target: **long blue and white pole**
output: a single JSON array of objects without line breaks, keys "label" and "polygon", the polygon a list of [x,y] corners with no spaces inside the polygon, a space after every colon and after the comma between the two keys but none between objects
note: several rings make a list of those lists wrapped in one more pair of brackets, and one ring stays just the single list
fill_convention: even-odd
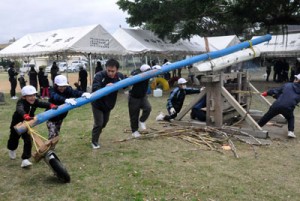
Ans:
[{"label": "long blue and white pole", "polygon": [[[96,91],[92,95],[90,99],[83,98],[81,97],[76,99],[77,103],[76,105],[64,104],[60,106],[55,110],[52,109],[36,115],[34,119],[28,122],[31,128],[46,121],[56,116],[66,112],[73,109],[94,101],[111,93],[118,90],[142,81],[159,75],[182,67],[190,65],[197,62],[218,58],[223,56],[228,55],[233,53],[267,41],[271,40],[271,35],[267,34],[267,35],[262,36],[249,41],[243,42],[239,44],[220,50],[199,55],[179,61],[167,65],[160,69],[151,70],[120,81],[110,86],[107,86]],[[23,122],[15,127],[16,131],[20,134],[27,131],[27,127]]]}]

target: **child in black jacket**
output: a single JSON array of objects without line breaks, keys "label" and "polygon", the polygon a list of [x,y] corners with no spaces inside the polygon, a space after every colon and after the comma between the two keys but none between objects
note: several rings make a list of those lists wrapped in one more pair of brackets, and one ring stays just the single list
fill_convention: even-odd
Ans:
[{"label": "child in black jacket", "polygon": [[16,158],[16,149],[18,148],[19,142],[20,137],[22,137],[24,144],[23,153],[21,157],[22,159],[21,167],[23,168],[33,165],[29,160],[31,156],[32,142],[31,138],[27,132],[20,135],[15,131],[14,126],[19,123],[24,121],[28,121],[33,119],[36,108],[43,108],[56,109],[57,107],[56,105],[45,102],[40,102],[36,97],[37,91],[33,86],[29,85],[22,88],[21,92],[22,96],[17,103],[16,110],[13,115],[10,127],[10,134],[9,139],[7,145],[8,150],[9,148],[9,156],[12,160]]}]

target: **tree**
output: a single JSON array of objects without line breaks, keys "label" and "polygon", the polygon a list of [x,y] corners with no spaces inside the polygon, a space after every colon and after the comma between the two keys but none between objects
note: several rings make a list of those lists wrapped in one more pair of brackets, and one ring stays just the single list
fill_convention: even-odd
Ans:
[{"label": "tree", "polygon": [[274,0],[270,1],[256,0],[119,0],[117,3],[122,10],[128,12],[129,16],[126,22],[132,26],[138,26],[153,31],[162,39],[166,37],[170,39],[174,42],[181,38],[189,38],[193,35],[210,36],[234,34],[239,35],[258,34],[272,31],[276,31],[288,24],[300,24],[300,0]]}]

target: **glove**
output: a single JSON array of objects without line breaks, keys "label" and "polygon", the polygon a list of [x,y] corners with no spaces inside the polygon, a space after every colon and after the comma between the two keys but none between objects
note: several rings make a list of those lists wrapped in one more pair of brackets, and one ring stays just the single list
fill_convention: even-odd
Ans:
[{"label": "glove", "polygon": [[263,92],[261,95],[265,97],[268,96],[267,92]]},{"label": "glove", "polygon": [[56,110],[58,107],[58,106],[54,104],[50,104],[50,109],[52,109]]},{"label": "glove", "polygon": [[29,121],[33,119],[33,117],[32,117],[28,114],[24,114],[23,116],[24,120]]},{"label": "glove", "polygon": [[74,98],[69,98],[71,99],[67,99],[66,98],[65,103],[73,105],[76,105],[77,103]]},{"label": "glove", "polygon": [[91,97],[91,94],[86,92],[82,94],[82,97],[84,97],[88,99]]},{"label": "glove", "polygon": [[170,110],[171,115],[175,114],[176,112],[176,110],[172,107]]}]

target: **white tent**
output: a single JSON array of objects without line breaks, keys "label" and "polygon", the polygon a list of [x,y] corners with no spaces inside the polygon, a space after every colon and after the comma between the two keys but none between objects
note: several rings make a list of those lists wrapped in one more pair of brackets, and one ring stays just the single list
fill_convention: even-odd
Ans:
[{"label": "white tent", "polygon": [[[207,37],[209,51],[215,51],[223,49],[231,46],[240,43],[240,42],[239,38],[235,35],[231,35],[227,36],[221,36],[211,37]],[[197,36],[193,36],[190,40],[191,42],[200,44],[201,46],[205,47],[206,50],[207,48],[205,42],[205,38],[203,37]]]},{"label": "white tent", "polygon": [[61,53],[71,54],[78,53],[85,53],[108,54],[116,54],[121,55],[126,53],[125,49],[100,25],[93,25],[89,26],[61,29],[46,32],[34,33],[26,35],[12,44],[0,51],[0,57],[11,57],[34,56],[38,56],[54,54]]},{"label": "white tent", "polygon": [[126,51],[132,54],[137,54],[149,52],[166,53],[174,53],[178,52],[192,54],[197,54],[203,52],[205,52],[204,48],[200,45],[186,40],[180,40],[174,44],[169,42],[164,41],[159,38],[152,32],[148,30],[135,29],[131,29],[119,28],[113,35],[116,40],[124,47],[125,47]]},{"label": "white tent", "polygon": [[[262,55],[262,56],[269,57],[300,57],[300,33],[294,33],[296,34],[280,35],[273,35],[271,40],[268,42],[263,43],[256,45],[260,50]],[[255,36],[251,39],[257,38],[259,36]]]}]

